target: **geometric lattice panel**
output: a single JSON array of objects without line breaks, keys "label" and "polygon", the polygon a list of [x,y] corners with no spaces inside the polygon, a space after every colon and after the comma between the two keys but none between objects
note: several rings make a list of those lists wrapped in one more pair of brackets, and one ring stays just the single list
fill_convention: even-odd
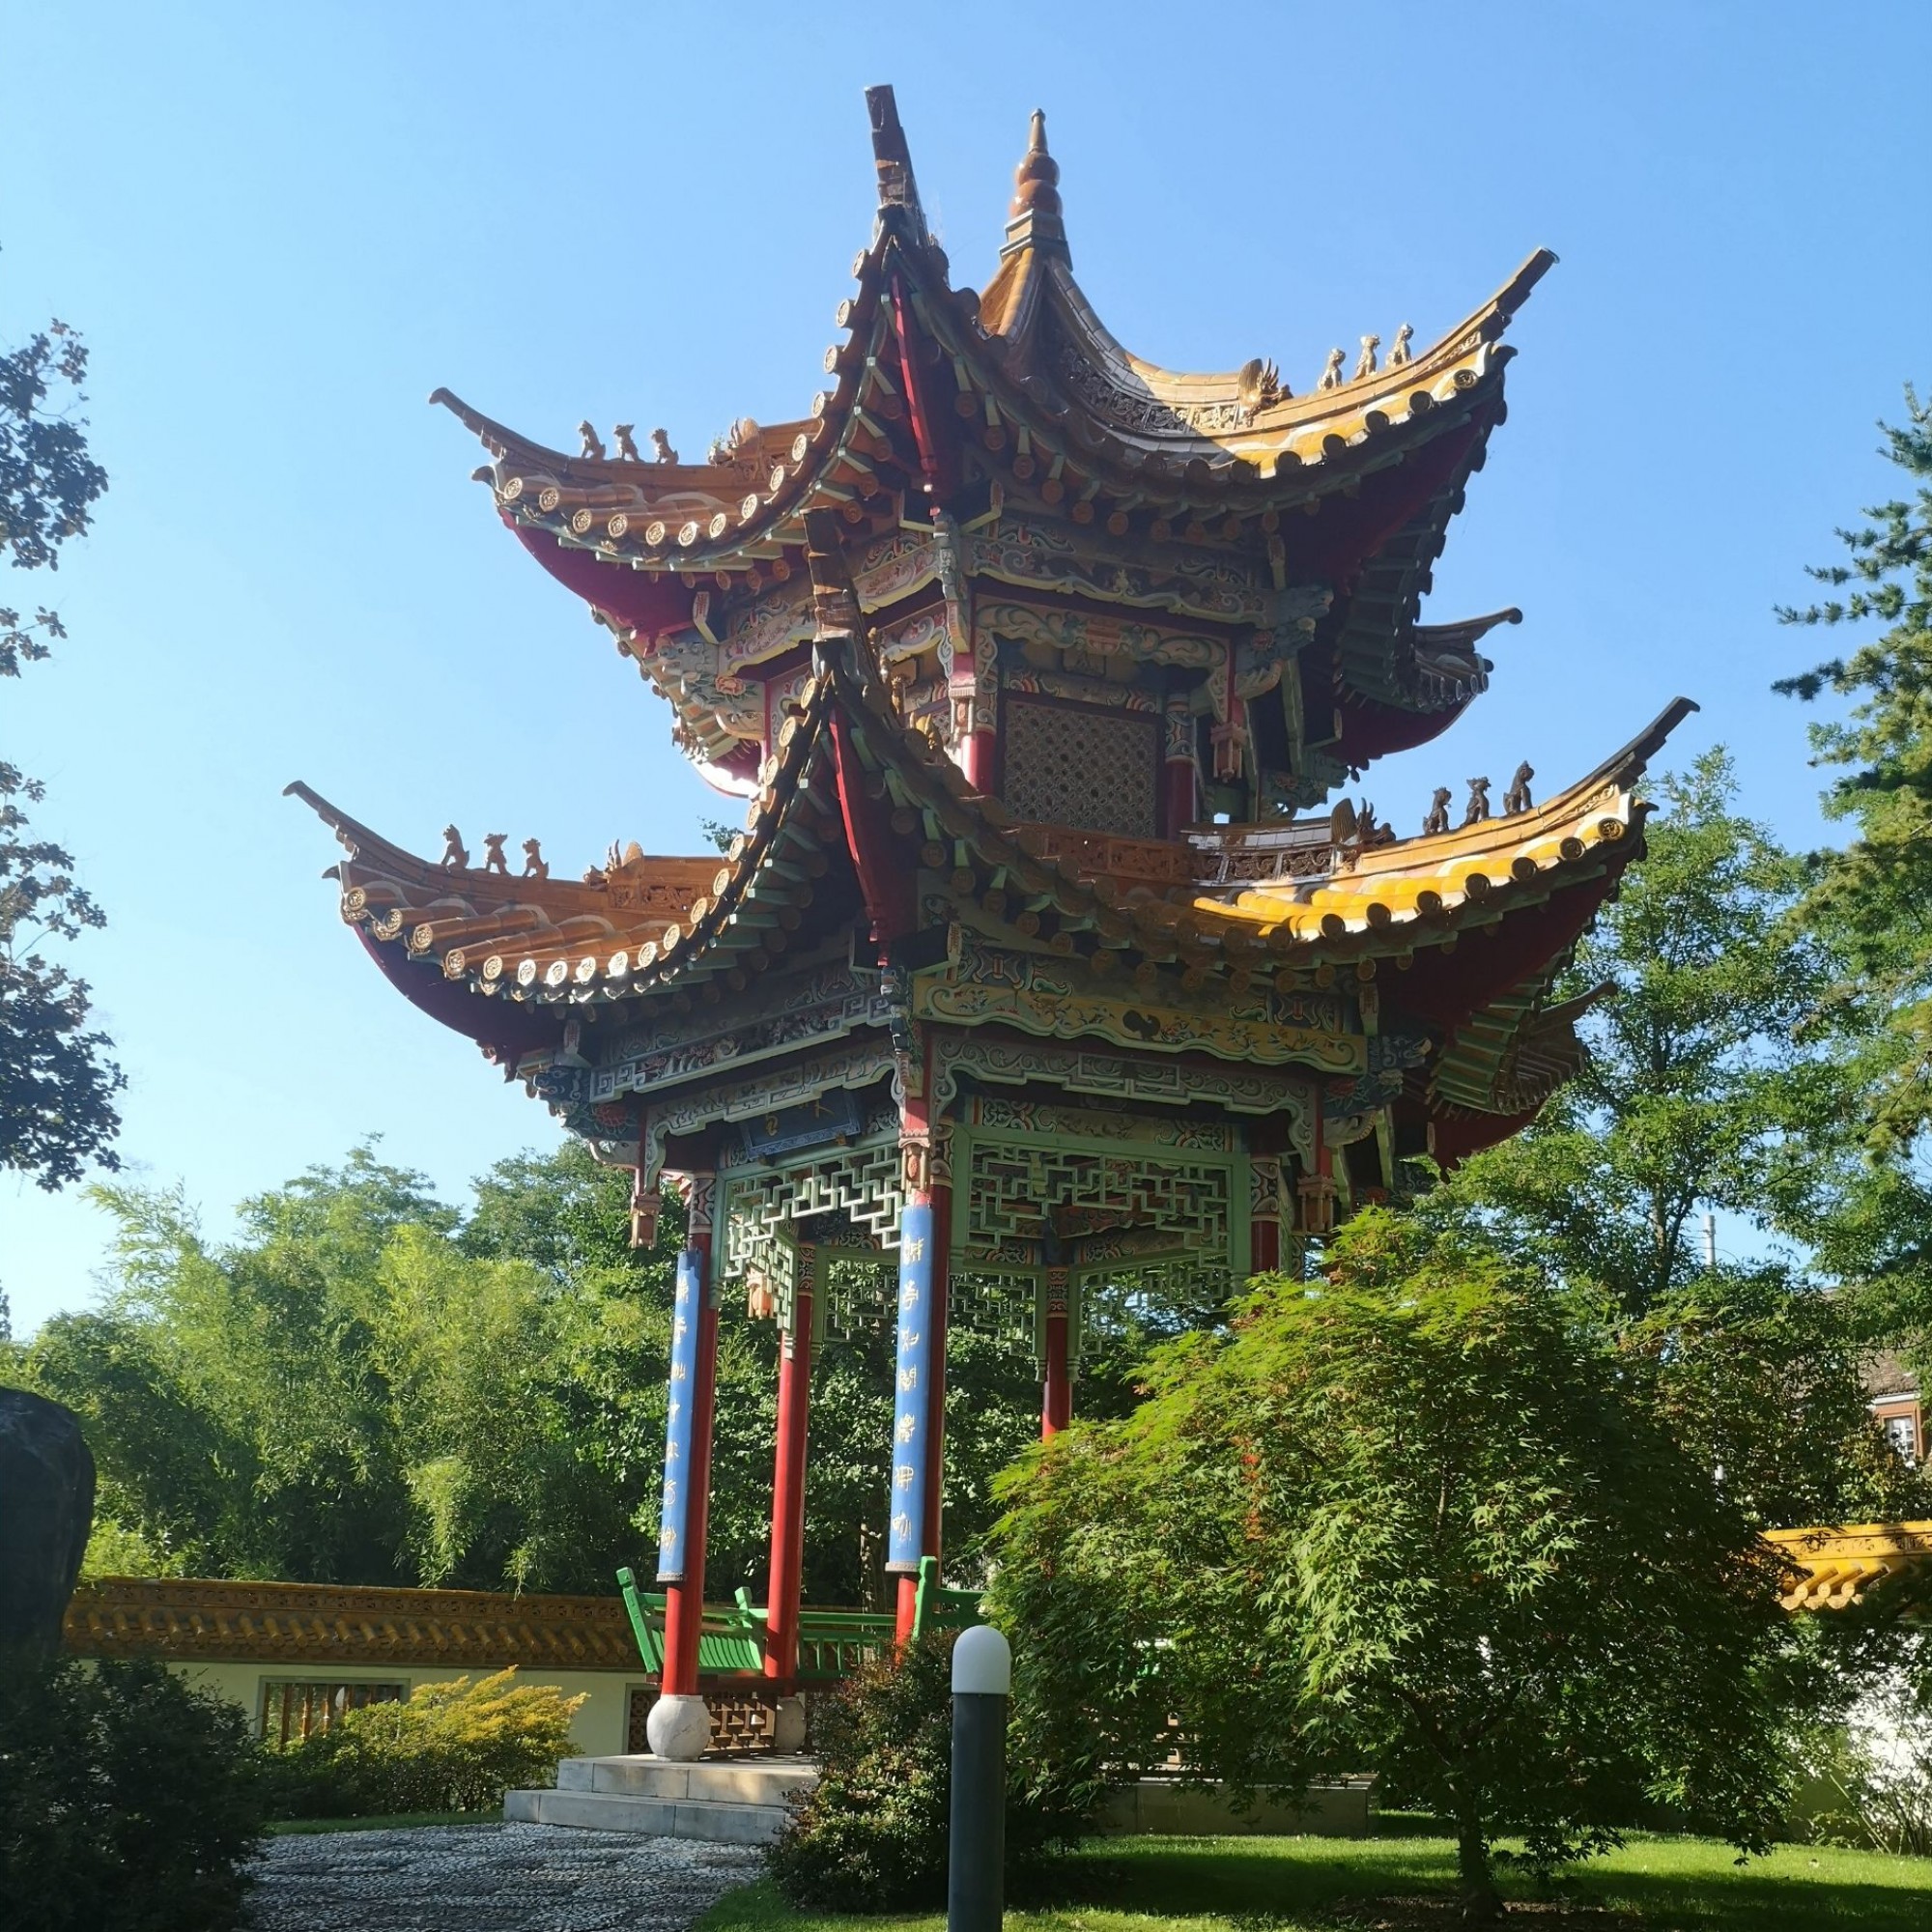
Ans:
[{"label": "geometric lattice panel", "polygon": [[1002,797],[1009,810],[1021,820],[1141,838],[1155,837],[1159,721],[1150,716],[1123,712],[1110,714],[1033,701],[1009,694],[1005,703]]},{"label": "geometric lattice panel", "polygon": [[1031,1359],[1038,1352],[1039,1285],[1035,1273],[1015,1274],[954,1268],[949,1276],[949,1327],[954,1331],[965,1330],[988,1340],[1008,1351]]},{"label": "geometric lattice panel", "polygon": [[902,1157],[896,1137],[868,1149],[843,1150],[781,1169],[730,1175],[725,1210],[724,1279],[739,1277],[749,1266],[771,1272],[782,1230],[801,1243],[814,1240],[813,1220],[835,1214],[863,1239],[869,1236],[886,1249],[896,1248],[902,1205]]},{"label": "geometric lattice panel", "polygon": [[838,1254],[822,1256],[818,1293],[826,1332],[846,1338],[883,1331],[896,1320],[898,1294],[896,1267],[860,1257]]},{"label": "geometric lattice panel", "polygon": [[1048,1231],[1068,1243],[1117,1231],[1147,1231],[1179,1238],[1208,1265],[1228,1261],[1233,1234],[1229,1162],[1192,1159],[1177,1151],[1093,1151],[1054,1145],[993,1142],[974,1136],[963,1192],[967,1222],[965,1246],[979,1257],[1013,1241],[1038,1241]]}]

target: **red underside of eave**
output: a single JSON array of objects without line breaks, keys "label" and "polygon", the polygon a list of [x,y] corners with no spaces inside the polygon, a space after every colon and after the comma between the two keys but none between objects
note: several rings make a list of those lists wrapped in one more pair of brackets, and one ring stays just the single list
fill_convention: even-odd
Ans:
[{"label": "red underside of eave", "polygon": [[450,980],[403,956],[395,947],[376,941],[359,926],[355,933],[384,978],[419,1010],[507,1061],[540,1049],[554,1048],[561,1040],[561,1022],[554,1009],[524,1008],[478,996],[467,983]]},{"label": "red underside of eave", "polygon": [[598,560],[591,553],[565,547],[548,532],[531,529],[505,516],[504,521],[522,546],[560,583],[626,627],[652,636],[690,623],[693,593],[673,572],[654,574]]},{"label": "red underside of eave", "polygon": [[1532,977],[1547,970],[1580,936],[1614,885],[1621,866],[1602,878],[1569,887],[1547,903],[1507,914],[1498,924],[1463,931],[1455,951],[1446,954],[1439,946],[1418,948],[1411,969],[1390,983],[1390,997],[1418,1017],[1444,1030],[1450,1037],[1473,1015]]},{"label": "red underside of eave", "polygon": [[1473,446],[1488,433],[1494,410],[1482,411],[1458,429],[1442,434],[1394,467],[1363,476],[1357,496],[1332,495],[1322,498],[1321,512],[1298,530],[1296,518],[1286,519],[1283,527],[1295,576],[1333,582],[1343,598],[1351,592],[1356,571],[1420,513],[1468,460]]},{"label": "red underside of eave", "polygon": [[1437,711],[1410,712],[1364,698],[1349,698],[1341,706],[1342,735],[1335,745],[1322,750],[1360,769],[1380,757],[1426,744],[1441,734],[1467,710],[1471,697]]},{"label": "red underside of eave", "polygon": [[1429,1122],[1430,1145],[1435,1158],[1447,1169],[1473,1154],[1502,1142],[1528,1126],[1541,1108],[1511,1116],[1487,1116],[1462,1112],[1435,1117]]}]

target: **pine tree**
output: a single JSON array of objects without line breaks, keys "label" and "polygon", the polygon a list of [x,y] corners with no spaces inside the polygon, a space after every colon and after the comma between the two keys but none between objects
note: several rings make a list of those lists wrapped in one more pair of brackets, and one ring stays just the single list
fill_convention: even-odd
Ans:
[{"label": "pine tree", "polygon": [[1846,717],[1810,727],[1815,762],[1841,770],[1824,796],[1828,814],[1850,822],[1855,834],[1844,849],[1820,855],[1803,912],[1809,924],[1830,938],[1849,967],[1836,1000],[1853,1032],[1868,1031],[1880,1043],[1871,1065],[1873,1148],[1880,1152],[1900,1151],[1932,1122],[1932,925],[1924,911],[1932,896],[1932,409],[1908,385],[1906,423],[1881,426],[1886,440],[1880,451],[1913,480],[1912,495],[1866,509],[1861,526],[1837,531],[1848,559],[1807,572],[1832,593],[1820,602],[1776,612],[1784,623],[1832,626],[1879,622],[1888,627],[1869,642],[1774,687],[1809,701],[1828,692],[1853,701]]}]

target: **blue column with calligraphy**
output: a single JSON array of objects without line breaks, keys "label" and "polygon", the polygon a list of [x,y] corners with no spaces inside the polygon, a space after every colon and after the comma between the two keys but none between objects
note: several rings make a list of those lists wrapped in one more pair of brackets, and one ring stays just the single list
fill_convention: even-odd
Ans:
[{"label": "blue column with calligraphy", "polygon": [[915,1574],[921,1561],[928,1457],[930,1452],[928,1386],[932,1369],[934,1250],[934,1210],[929,1202],[914,1201],[902,1208],[900,1227],[895,1393],[890,1525],[887,1569],[894,1573]]},{"label": "blue column with calligraphy", "polygon": [[657,1577],[660,1583],[683,1579],[691,1491],[694,1405],[704,1285],[704,1258],[696,1249],[685,1248],[678,1256],[670,1358],[664,1480]]}]

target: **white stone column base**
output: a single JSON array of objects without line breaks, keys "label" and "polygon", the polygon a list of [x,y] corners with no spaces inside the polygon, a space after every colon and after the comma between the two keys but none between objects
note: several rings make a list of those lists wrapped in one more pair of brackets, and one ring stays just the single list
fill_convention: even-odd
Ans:
[{"label": "white stone column base", "polygon": [[807,1724],[805,1700],[801,1695],[793,1694],[779,1700],[774,1709],[772,1729],[773,1747],[777,1753],[790,1755],[802,1752],[806,1744]]},{"label": "white stone column base", "polygon": [[647,1715],[646,1735],[652,1755],[672,1761],[693,1761],[701,1757],[710,1745],[711,1722],[704,1699],[696,1694],[661,1695]]}]

